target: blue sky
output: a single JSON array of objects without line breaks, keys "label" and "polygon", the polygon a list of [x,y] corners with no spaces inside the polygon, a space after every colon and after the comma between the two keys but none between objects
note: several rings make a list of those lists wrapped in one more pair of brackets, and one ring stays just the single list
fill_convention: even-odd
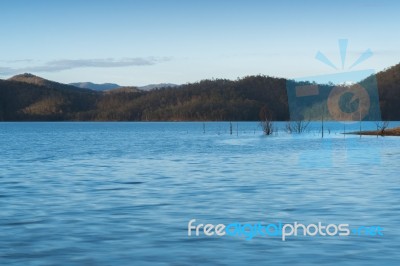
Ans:
[{"label": "blue sky", "polygon": [[344,71],[367,49],[372,49],[373,56],[352,70],[373,69],[379,71],[400,62],[400,38],[398,34],[400,2],[396,1],[318,1],[216,0],[212,1],[164,0],[123,1],[87,0],[83,1],[5,0],[0,2],[1,15],[0,20],[0,78],[7,78],[19,73],[29,72],[55,81],[64,82],[92,81],[97,83],[112,82],[124,85],[142,85],[165,82],[180,84],[213,78],[223,78],[234,79],[248,75],[262,74],[290,78],[334,73],[338,72],[314,58],[319,50],[335,64],[341,66],[338,39],[348,38],[348,49]]}]

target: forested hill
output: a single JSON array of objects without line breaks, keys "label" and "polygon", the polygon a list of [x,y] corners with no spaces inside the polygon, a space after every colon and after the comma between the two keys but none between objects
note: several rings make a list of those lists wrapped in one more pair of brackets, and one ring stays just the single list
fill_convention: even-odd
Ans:
[{"label": "forested hill", "polygon": [[214,120],[258,120],[260,111],[263,106],[267,105],[274,119],[281,120],[288,119],[288,111],[285,80],[261,76],[249,77],[235,81],[225,80],[206,80],[196,83],[147,91],[142,91],[131,87],[112,90],[103,92],[79,89],[73,86],[55,83],[27,74],[7,80],[0,80],[0,120],[5,121],[49,120],[54,121],[77,120],[86,121],[159,121]]},{"label": "forested hill", "polygon": [[[29,74],[23,74],[7,80],[0,80],[0,121],[202,121],[206,120],[213,121],[222,120],[237,121],[241,120],[256,121],[266,113],[274,120],[289,120],[289,114],[286,89],[287,79],[262,76],[251,76],[233,81],[224,79],[208,80],[172,87],[164,88],[148,91],[143,91],[133,87],[129,87],[106,91],[95,91],[49,81]],[[377,74],[381,110],[383,119],[389,120],[400,120],[400,65],[395,66]]]},{"label": "forested hill", "polygon": [[376,75],[378,83],[380,102],[381,109],[382,113],[382,119],[396,121],[400,121],[400,64],[398,64],[381,72]]}]

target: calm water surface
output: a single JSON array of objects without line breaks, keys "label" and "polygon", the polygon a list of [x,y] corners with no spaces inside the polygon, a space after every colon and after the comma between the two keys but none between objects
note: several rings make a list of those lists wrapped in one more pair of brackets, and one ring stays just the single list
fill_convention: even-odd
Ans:
[{"label": "calm water surface", "polygon": [[[275,124],[281,130],[273,136],[264,137],[257,123],[247,122],[233,123],[233,135],[229,130],[229,122],[215,123],[199,123],[0,123],[0,265],[125,265],[262,264],[400,265],[400,137],[343,136],[342,131],[358,130],[359,124],[326,123],[325,138],[321,138],[320,123],[311,124],[304,134],[286,134],[283,130],[285,123]],[[294,223],[347,223],[353,226],[365,226],[378,225],[384,228],[382,236],[312,237],[308,236],[292,237],[283,243],[280,237],[258,236],[249,241],[242,237],[187,237],[187,226],[190,219],[196,219],[196,223]],[[363,123],[363,129],[375,129],[375,123]],[[391,126],[400,125],[392,121]]]}]

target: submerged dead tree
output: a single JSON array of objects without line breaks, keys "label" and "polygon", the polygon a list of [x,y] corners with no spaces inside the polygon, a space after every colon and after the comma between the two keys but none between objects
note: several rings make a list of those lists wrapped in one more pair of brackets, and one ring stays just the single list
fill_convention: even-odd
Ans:
[{"label": "submerged dead tree", "polygon": [[309,125],[310,121],[298,120],[296,121],[290,121],[286,123],[286,132],[291,133],[297,133],[299,134],[305,131]]},{"label": "submerged dead tree", "polygon": [[273,122],[269,120],[264,120],[266,121],[261,121],[261,126],[265,135],[271,135],[274,131]]},{"label": "submerged dead tree", "polygon": [[259,114],[260,118],[260,125],[265,135],[269,135],[273,134],[274,130],[274,125],[272,121],[272,116],[269,110],[265,105],[264,107],[262,107]]},{"label": "submerged dead tree", "polygon": [[381,134],[379,135],[384,135],[385,131],[388,127],[389,125],[389,121],[377,121],[376,123],[377,129],[377,133]]}]

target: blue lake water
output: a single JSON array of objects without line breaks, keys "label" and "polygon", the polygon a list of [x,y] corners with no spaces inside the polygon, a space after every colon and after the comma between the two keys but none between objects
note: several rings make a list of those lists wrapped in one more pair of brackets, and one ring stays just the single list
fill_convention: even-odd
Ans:
[{"label": "blue lake water", "polygon": [[[400,180],[399,176],[400,138],[390,137],[343,135],[343,131],[359,130],[359,124],[325,123],[325,138],[321,138],[320,123],[312,123],[304,134],[288,134],[284,132],[285,123],[275,123],[279,131],[271,136],[264,136],[257,122],[232,123],[233,131],[231,136],[229,123],[225,122],[204,123],[0,123],[0,265],[131,265],[262,264],[400,265]],[[196,223],[226,224],[235,223],[303,223],[348,224],[352,227],[365,226],[379,226],[383,228],[383,235],[316,236],[291,236],[284,241],[278,236],[257,236],[249,240],[242,236],[188,236],[188,221],[196,218]],[[365,122],[362,129],[375,129],[375,124]],[[399,126],[400,122],[392,122],[389,126]]]}]

